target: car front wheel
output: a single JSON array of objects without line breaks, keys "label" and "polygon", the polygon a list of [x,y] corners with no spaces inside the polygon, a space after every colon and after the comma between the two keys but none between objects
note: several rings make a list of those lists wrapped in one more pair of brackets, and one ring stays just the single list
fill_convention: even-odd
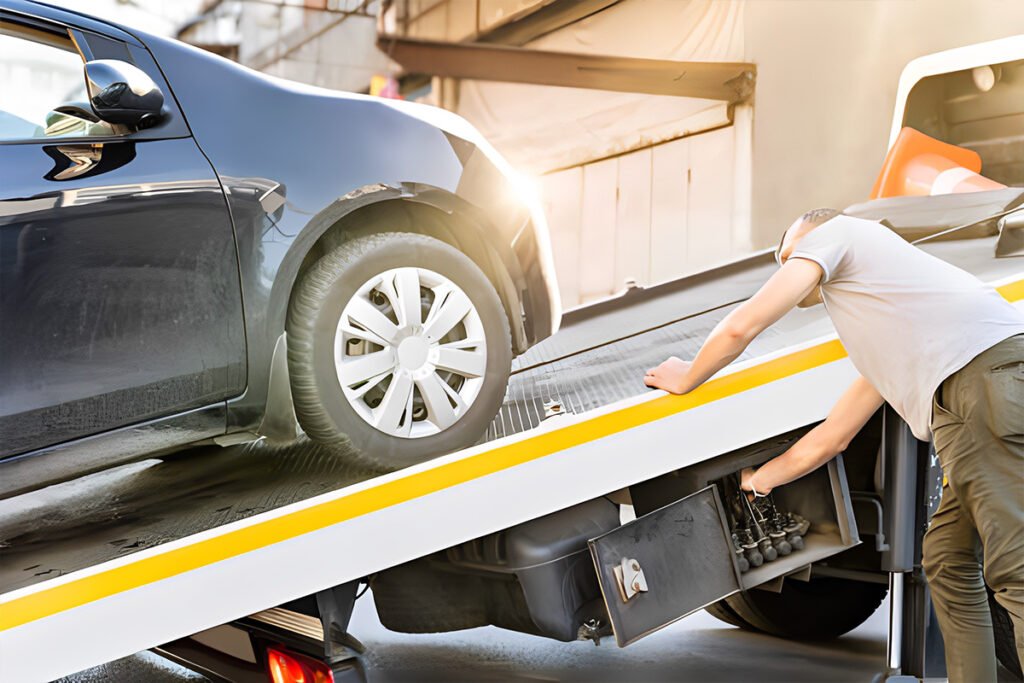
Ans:
[{"label": "car front wheel", "polygon": [[470,445],[482,435],[501,405],[510,371],[511,341],[505,310],[488,278],[471,259],[444,242],[418,234],[384,233],[350,240],[325,255],[304,274],[293,295],[288,316],[288,359],[296,414],[305,432],[316,441],[335,443],[348,437],[366,461],[389,468],[404,467]]}]

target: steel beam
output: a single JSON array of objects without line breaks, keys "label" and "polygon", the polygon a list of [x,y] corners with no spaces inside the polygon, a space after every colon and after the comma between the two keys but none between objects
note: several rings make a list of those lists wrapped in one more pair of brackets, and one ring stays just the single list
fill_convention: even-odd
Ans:
[{"label": "steel beam", "polygon": [[404,67],[408,73],[423,73],[441,77],[519,83],[719,100],[732,103],[744,100],[753,93],[757,66],[743,62],[688,62],[535,50],[504,45],[432,41],[406,38],[394,35],[380,34],[377,41],[378,48]]}]

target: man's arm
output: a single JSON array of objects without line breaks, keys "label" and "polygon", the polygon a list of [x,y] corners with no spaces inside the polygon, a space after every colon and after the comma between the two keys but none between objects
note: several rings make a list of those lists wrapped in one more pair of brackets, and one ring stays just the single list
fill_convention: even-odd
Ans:
[{"label": "man's arm", "polygon": [[710,334],[693,361],[689,362],[673,357],[647,372],[645,382],[648,386],[679,394],[691,391],[737,358],[758,334],[778,320],[808,296],[818,284],[823,273],[820,266],[808,259],[789,259],[761,288],[752,298],[742,304],[723,319]]},{"label": "man's arm", "polygon": [[743,471],[741,487],[745,490],[765,494],[771,491],[774,487],[783,485],[801,477],[819,467],[847,448],[848,444],[884,402],[882,398],[872,385],[862,377],[858,377],[840,398],[824,421],[806,434],[784,453],[770,461],[755,471],[749,468]]}]

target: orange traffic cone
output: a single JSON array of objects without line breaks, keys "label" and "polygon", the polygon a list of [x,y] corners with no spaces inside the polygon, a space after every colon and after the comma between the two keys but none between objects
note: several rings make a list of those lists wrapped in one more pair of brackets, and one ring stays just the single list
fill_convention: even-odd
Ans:
[{"label": "orange traffic cone", "polygon": [[981,161],[979,154],[971,150],[939,141],[909,127],[905,127],[901,131],[895,143],[889,151],[871,194],[871,199],[910,195],[932,195],[971,192],[1002,189],[1007,186],[980,175]]}]

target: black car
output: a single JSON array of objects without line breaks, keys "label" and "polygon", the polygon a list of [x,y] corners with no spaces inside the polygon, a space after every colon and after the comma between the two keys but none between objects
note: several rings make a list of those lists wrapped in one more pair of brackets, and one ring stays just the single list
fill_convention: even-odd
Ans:
[{"label": "black car", "polygon": [[320,89],[275,79],[187,45],[46,5],[18,0],[0,0],[0,459],[0,493],[6,495],[161,450],[210,439],[222,444],[297,437],[298,425],[314,441],[336,442],[350,437],[365,458],[385,467],[405,466],[471,444],[483,433],[502,401],[512,358],[555,331],[560,315],[546,226],[511,169],[466,121],[442,109]]}]

